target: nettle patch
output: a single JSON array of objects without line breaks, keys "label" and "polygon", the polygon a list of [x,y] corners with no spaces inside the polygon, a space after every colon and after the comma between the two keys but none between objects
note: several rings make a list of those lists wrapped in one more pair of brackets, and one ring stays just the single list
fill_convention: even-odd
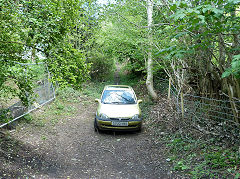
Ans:
[{"label": "nettle patch", "polygon": [[200,140],[178,136],[173,138],[169,140],[167,145],[169,157],[167,160],[172,163],[174,171],[183,172],[189,174],[194,178],[202,178],[206,177],[215,178],[221,177],[232,178],[238,178],[240,175],[239,171],[240,161],[240,151],[238,146],[229,147],[222,145],[216,143],[214,138],[207,140]]}]

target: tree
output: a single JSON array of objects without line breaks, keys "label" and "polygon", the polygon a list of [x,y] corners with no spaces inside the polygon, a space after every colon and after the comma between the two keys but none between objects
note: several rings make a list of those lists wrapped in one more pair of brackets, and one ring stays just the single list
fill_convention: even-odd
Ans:
[{"label": "tree", "polygon": [[152,0],[148,0],[147,6],[148,24],[148,31],[149,29],[148,35],[149,45],[148,54],[147,71],[147,76],[146,85],[149,93],[151,97],[155,100],[157,99],[157,95],[155,91],[154,92],[153,83],[153,69],[152,62],[153,64],[152,55],[152,48],[153,44],[152,33],[152,24],[153,18],[152,20],[153,6],[153,2]]},{"label": "tree", "polygon": [[[1,66],[0,75],[1,76],[0,83],[1,94],[5,93],[7,89],[8,93],[14,93],[15,89],[6,82],[11,81],[16,84],[18,89],[16,93],[20,99],[27,101],[26,93],[32,93],[31,77],[26,81],[26,77],[23,73],[24,69],[20,66],[16,66],[19,62],[24,63],[37,62],[45,62],[53,76],[52,80],[59,83],[61,85],[69,85],[78,88],[89,77],[89,65],[85,61],[85,48],[75,48],[71,40],[71,35],[76,23],[85,22],[86,16],[81,16],[81,13],[84,13],[84,9],[86,1],[72,0],[61,0],[57,1],[51,0],[46,0],[26,1],[28,0],[10,1],[4,0],[0,2],[1,11],[0,18],[1,22],[0,29],[1,33],[0,38],[0,50],[1,54],[0,59]],[[34,54],[40,53],[44,58],[40,59]],[[31,59],[26,57],[30,54],[35,57]],[[16,74],[13,69],[13,68],[19,68]]]},{"label": "tree", "polygon": [[234,98],[240,98],[239,64],[239,60],[238,56],[240,48],[239,43],[240,28],[239,24],[239,14],[237,10],[239,7],[239,1],[231,1],[207,1],[201,2],[191,1],[187,2],[183,1],[173,2],[165,2],[166,6],[163,8],[159,8],[159,14],[165,14],[165,16],[159,15],[161,23],[164,22],[165,26],[163,27],[159,26],[155,27],[160,30],[162,34],[168,34],[168,36],[159,35],[157,44],[160,44],[157,55],[160,63],[164,62],[165,70],[168,71],[168,75],[180,86],[183,91],[192,93],[198,95],[220,99],[225,97],[222,96],[227,96],[231,102],[231,107],[236,120],[239,113],[237,108],[233,101]]},{"label": "tree", "polygon": [[[110,4],[106,11],[104,20],[102,22],[102,26],[98,34],[97,41],[100,45],[103,54],[113,57],[118,60],[127,63],[126,68],[133,73],[138,74],[147,73],[147,79],[146,84],[150,94],[154,100],[157,98],[157,94],[154,92],[153,85],[153,74],[152,49],[152,28],[142,28],[143,26],[146,27],[148,23],[147,19],[148,15],[146,9],[147,5],[145,2],[141,5],[138,1],[122,1],[115,4]],[[149,12],[149,23],[152,24],[152,12]],[[148,7],[153,8],[153,4]]]}]

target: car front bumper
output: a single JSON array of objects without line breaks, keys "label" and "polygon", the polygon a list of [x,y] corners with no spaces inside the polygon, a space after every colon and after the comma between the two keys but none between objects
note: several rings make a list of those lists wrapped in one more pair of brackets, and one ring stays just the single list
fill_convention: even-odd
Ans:
[{"label": "car front bumper", "polygon": [[[111,119],[102,119],[97,116],[96,117],[96,121],[97,125],[100,130],[114,130],[119,131],[117,130],[124,131],[134,131],[141,130],[142,124],[142,119],[136,120],[128,119],[130,120],[121,120],[113,119],[115,120]],[[128,122],[128,125],[126,126],[116,126],[112,125],[113,122],[117,122],[115,121],[120,122]]]}]

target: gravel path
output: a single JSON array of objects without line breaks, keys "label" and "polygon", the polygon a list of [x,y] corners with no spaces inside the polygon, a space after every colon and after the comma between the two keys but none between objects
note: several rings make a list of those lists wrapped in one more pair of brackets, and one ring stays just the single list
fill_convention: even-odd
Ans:
[{"label": "gravel path", "polygon": [[67,119],[59,119],[59,122],[53,126],[37,127],[31,123],[22,125],[15,130],[10,131],[10,135],[2,136],[1,140],[0,161],[0,178],[69,178],[97,178],[101,179],[110,178],[116,179],[121,178],[128,178],[132,179],[143,178],[152,179],[161,178],[173,178],[166,163],[161,145],[152,143],[152,135],[144,130],[140,133],[127,133],[121,132],[116,133],[112,132],[98,133],[94,132],[93,123],[94,115],[96,108],[95,104],[91,103],[83,106],[79,104],[79,108],[78,113]]}]

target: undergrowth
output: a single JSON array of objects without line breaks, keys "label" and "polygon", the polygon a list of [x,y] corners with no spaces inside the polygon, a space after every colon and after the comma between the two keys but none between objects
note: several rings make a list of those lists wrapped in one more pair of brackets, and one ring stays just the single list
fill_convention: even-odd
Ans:
[{"label": "undergrowth", "polygon": [[[240,178],[240,156],[239,137],[237,137],[233,140],[229,140],[224,133],[225,131],[217,135],[213,133],[200,130],[196,127],[198,125],[196,120],[190,119],[182,119],[176,112],[174,104],[169,101],[165,95],[161,95],[158,103],[151,106],[151,112],[148,117],[147,122],[149,129],[155,133],[156,142],[161,142],[165,144],[167,156],[168,156],[167,160],[172,166],[172,170],[178,173],[184,177],[195,178],[193,179],[202,178],[231,178],[235,179]],[[167,83],[165,83],[165,88],[161,87],[158,92],[161,94],[165,92],[160,90],[161,89],[167,89]],[[236,137],[235,131],[230,130],[227,134],[231,134]],[[217,126],[210,126],[213,128]],[[206,123],[209,125],[212,123]]]},{"label": "undergrowth", "polygon": [[[143,100],[141,107],[144,120],[144,125],[148,133],[148,131],[155,134],[154,139],[156,143],[160,142],[165,145],[167,158],[167,162],[171,163],[172,167],[172,170],[185,176],[192,178],[231,178],[236,179],[240,177],[240,151],[239,142],[235,142],[224,140],[222,136],[216,136],[197,130],[194,126],[196,121],[189,119],[182,119],[176,114],[174,105],[169,101],[165,95],[168,83],[162,81],[155,81],[156,86],[158,87],[159,99],[158,103],[153,103],[148,96],[144,80],[139,80],[139,77],[132,74],[127,75],[122,72],[120,75],[120,84],[128,85],[132,86],[138,98]],[[114,84],[114,79],[111,77],[103,81],[95,81],[89,82],[84,85],[82,90],[75,90],[71,88],[58,89],[57,94],[57,99],[51,104],[45,107],[45,110],[43,114],[38,116],[37,113],[25,116],[26,121],[30,122],[34,121],[37,126],[43,127],[50,123],[50,124],[54,125],[58,122],[60,118],[66,118],[73,115],[78,110],[77,106],[81,100],[81,104],[90,103],[94,103],[94,98],[100,98],[104,86]],[[44,135],[41,139],[45,140]]]},{"label": "undergrowth", "polygon": [[222,144],[217,143],[213,137],[209,140],[199,139],[183,136],[179,134],[175,133],[176,136],[170,135],[165,139],[167,142],[167,148],[169,157],[168,161],[172,163],[173,167],[173,170],[186,173],[192,178],[239,178],[240,174],[239,172],[240,160],[240,155],[239,146],[235,146],[227,147]]}]

